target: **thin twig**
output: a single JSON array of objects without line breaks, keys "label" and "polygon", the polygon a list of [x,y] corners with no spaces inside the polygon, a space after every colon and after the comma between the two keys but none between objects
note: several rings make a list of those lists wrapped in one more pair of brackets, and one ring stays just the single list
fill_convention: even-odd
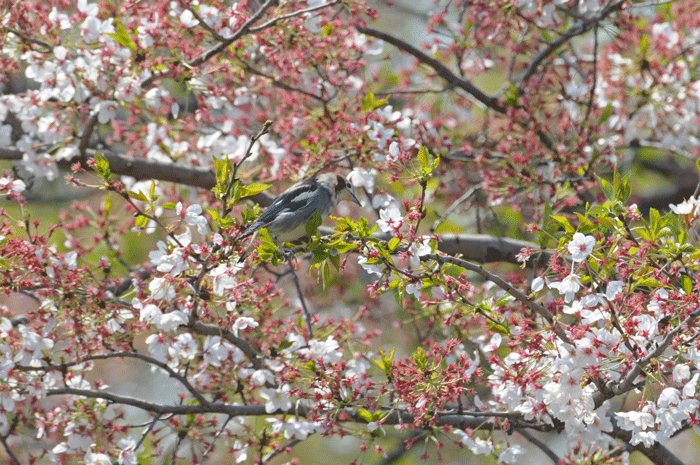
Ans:
[{"label": "thin twig", "polygon": [[233,418],[229,415],[211,442],[207,449],[203,453],[200,461],[200,465],[203,465],[206,457],[213,448],[215,443],[221,435],[229,421]]},{"label": "thin twig", "polygon": [[433,224],[431,228],[431,232],[434,232],[460,205],[474,195],[477,191],[481,189],[482,185],[483,184],[479,183],[467,191],[448,207],[440,218],[436,220]]},{"label": "thin twig", "polygon": [[301,304],[304,311],[306,322],[308,327],[309,335],[309,339],[313,339],[313,332],[311,319],[311,315],[306,303],[298,278],[294,269],[293,263],[291,258],[287,256],[287,261],[289,265],[290,272],[293,278],[294,282]]},{"label": "thin twig", "polygon": [[159,367],[168,373],[168,375],[179,381],[200,403],[205,405],[209,403],[198,390],[193,387],[187,378],[178,373],[165,363],[150,356],[136,352],[112,352],[112,353],[92,355],[84,357],[79,360],[66,362],[54,365],[49,365],[37,367],[16,365],[15,369],[28,372],[35,371],[41,371],[45,372],[54,371],[64,371],[68,368],[90,361],[111,359],[116,358],[135,358]]},{"label": "thin twig", "polygon": [[0,436],[0,441],[2,443],[9,458],[13,461],[15,465],[20,465],[20,462],[11,449],[7,443],[7,439],[11,434],[14,430],[18,420],[18,417],[16,416],[11,426],[6,434]]},{"label": "thin twig", "polygon": [[517,428],[516,431],[537,447],[546,455],[552,460],[555,465],[559,463],[560,459],[545,443],[541,441],[524,428]]},{"label": "thin twig", "polygon": [[404,41],[387,33],[371,28],[360,26],[355,26],[358,31],[365,34],[382,40],[417,58],[420,62],[429,66],[442,78],[456,87],[463,89],[484,105],[500,113],[506,113],[506,108],[498,102],[498,99],[485,93],[478,88],[469,80],[462,78],[455,74],[447,67],[437,59],[428,55],[419,49]]},{"label": "thin twig", "polygon": [[561,340],[567,343],[570,342],[559,322],[555,321],[546,308],[528,298],[527,296],[516,289],[497,275],[489,272],[479,265],[474,264],[465,260],[449,256],[433,254],[422,255],[420,260],[433,260],[439,263],[450,263],[477,273],[486,279],[494,283],[507,292],[531,310],[539,315],[543,318],[551,325],[554,332]]},{"label": "thin twig", "polygon": [[294,447],[304,441],[301,439],[293,439],[282,447],[276,450],[272,450],[267,454],[265,456],[262,460],[263,464],[267,463],[271,460],[278,455],[282,453],[286,450]]},{"label": "thin twig", "polygon": [[556,51],[559,47],[572,38],[590,31],[594,27],[603,19],[611,13],[617,10],[621,9],[626,0],[623,0],[613,3],[602,9],[596,14],[592,16],[585,21],[579,21],[574,24],[556,38],[549,42],[547,46],[536,55],[530,63],[520,79],[517,87],[519,92],[522,92],[525,84],[536,71],[543,60]]},{"label": "thin twig", "polygon": [[143,442],[148,435],[153,429],[162,416],[162,413],[157,413],[152,421],[142,435],[138,443],[134,449],[134,450],[138,450],[141,446]]},{"label": "thin twig", "polygon": [[251,27],[248,31],[252,33],[260,31],[270,27],[274,25],[278,22],[283,20],[288,19],[329,7],[340,3],[339,0],[332,0],[331,2],[318,4],[319,5],[300,10],[273,18],[268,21],[267,22],[255,27]]}]

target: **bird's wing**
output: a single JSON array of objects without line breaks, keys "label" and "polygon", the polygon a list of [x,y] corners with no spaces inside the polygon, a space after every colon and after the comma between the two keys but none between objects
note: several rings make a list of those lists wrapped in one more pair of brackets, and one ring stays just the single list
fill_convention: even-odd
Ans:
[{"label": "bird's wing", "polygon": [[[268,228],[275,221],[275,229],[282,231],[289,229],[293,229],[296,225],[292,225],[298,218],[307,216],[305,209],[315,208],[324,213],[331,201],[328,195],[319,196],[318,191],[320,188],[314,177],[293,186],[278,196],[273,202],[261,215],[241,237],[241,239],[250,236],[256,231],[263,227]],[[314,199],[317,204],[314,206],[310,205]],[[309,218],[314,212],[308,213]]]}]

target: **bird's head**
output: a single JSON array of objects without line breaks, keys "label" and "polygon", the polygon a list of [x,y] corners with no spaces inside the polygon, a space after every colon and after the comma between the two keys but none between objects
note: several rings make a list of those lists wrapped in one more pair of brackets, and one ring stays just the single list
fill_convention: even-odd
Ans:
[{"label": "bird's head", "polygon": [[336,201],[339,202],[342,200],[347,200],[352,201],[358,205],[361,205],[360,201],[357,198],[353,187],[349,181],[345,177],[335,174],[327,173],[333,175],[332,181],[334,185],[333,187],[335,191],[336,195]]}]

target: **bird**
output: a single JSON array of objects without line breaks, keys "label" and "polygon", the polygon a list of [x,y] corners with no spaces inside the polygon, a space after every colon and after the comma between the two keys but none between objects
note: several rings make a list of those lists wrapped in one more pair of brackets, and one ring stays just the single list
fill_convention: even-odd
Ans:
[{"label": "bird", "polygon": [[[266,228],[270,235],[280,243],[290,242],[306,236],[306,224],[314,215],[317,210],[320,214],[322,219],[326,219],[332,212],[337,204],[343,200],[349,200],[361,205],[351,184],[343,176],[333,173],[323,173],[297,183],[276,197],[256,221],[242,233],[238,240],[245,239],[253,235],[262,228]],[[243,260],[248,250],[240,257],[239,262]]]}]

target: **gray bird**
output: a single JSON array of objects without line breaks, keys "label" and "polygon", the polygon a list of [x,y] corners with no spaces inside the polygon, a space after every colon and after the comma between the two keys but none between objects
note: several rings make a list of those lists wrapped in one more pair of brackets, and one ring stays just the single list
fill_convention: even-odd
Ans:
[{"label": "gray bird", "polygon": [[[249,228],[238,239],[244,239],[251,236],[262,228],[266,228],[271,236],[282,243],[296,240],[306,235],[306,225],[317,210],[324,220],[331,214],[337,204],[342,200],[350,200],[361,206],[355,194],[353,187],[345,178],[334,173],[324,173],[295,184],[275,198],[273,202]],[[243,259],[247,252],[239,260]]]}]

